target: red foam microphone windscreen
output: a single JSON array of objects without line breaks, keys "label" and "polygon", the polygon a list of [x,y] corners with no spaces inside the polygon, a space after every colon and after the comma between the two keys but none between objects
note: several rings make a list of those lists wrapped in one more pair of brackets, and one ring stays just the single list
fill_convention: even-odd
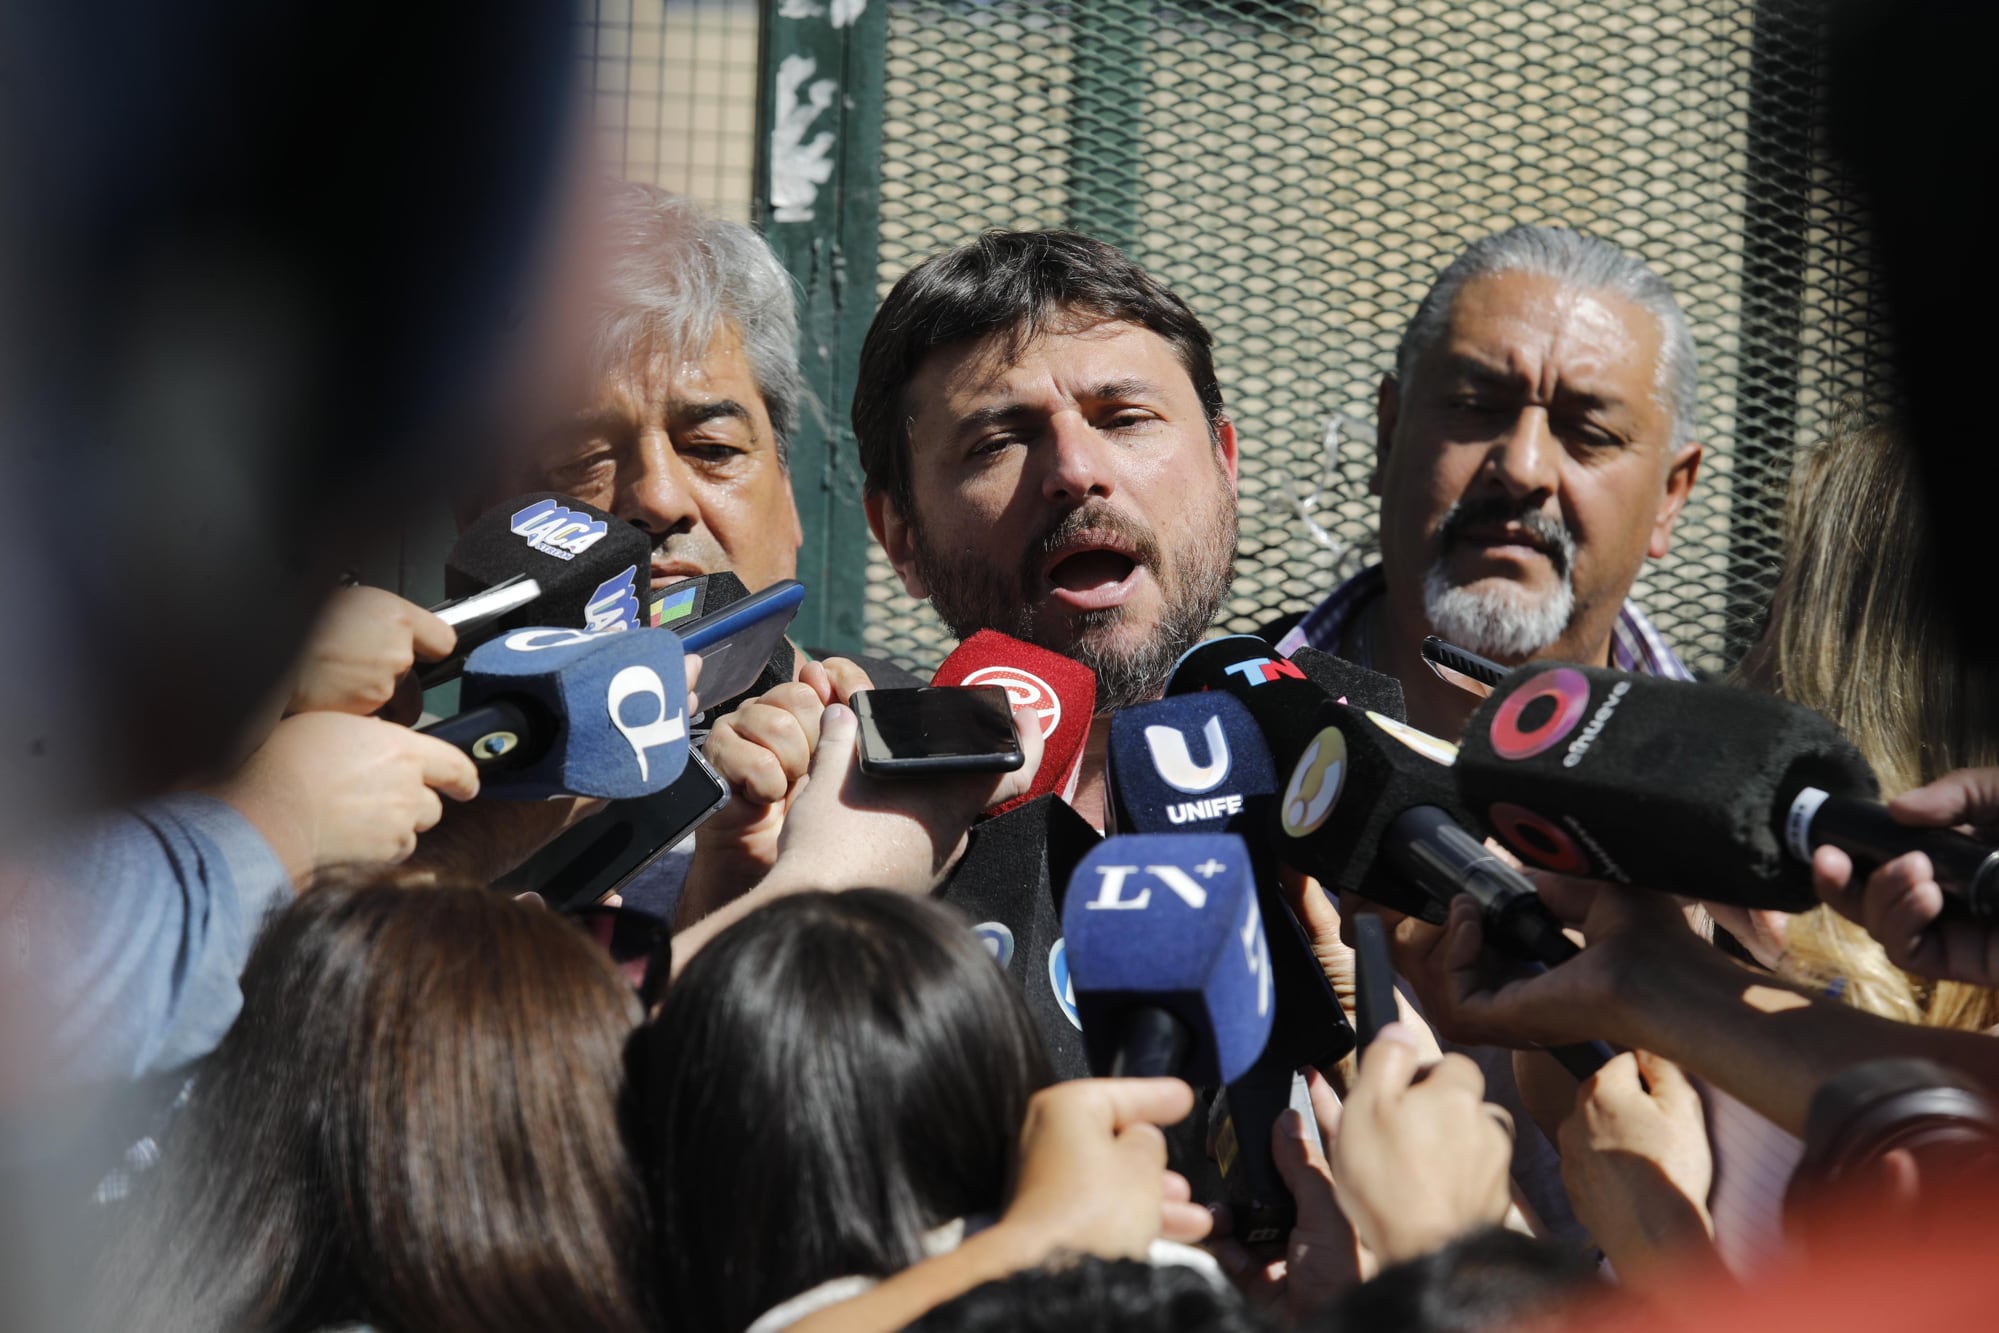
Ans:
[{"label": "red foam microphone windscreen", "polygon": [[1006,689],[1014,708],[1031,707],[1042,723],[1043,757],[1029,792],[997,808],[1003,812],[1046,794],[1072,798],[1094,709],[1097,688],[1094,673],[1080,663],[1052,651],[991,630],[982,630],[962,642],[938,669],[932,683],[937,686],[998,686]]}]

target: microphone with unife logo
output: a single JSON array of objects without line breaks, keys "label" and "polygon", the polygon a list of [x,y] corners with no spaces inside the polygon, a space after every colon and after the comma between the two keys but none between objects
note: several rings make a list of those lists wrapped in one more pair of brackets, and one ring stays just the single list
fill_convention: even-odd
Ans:
[{"label": "microphone with unife logo", "polygon": [[1276,1006],[1250,854],[1240,838],[1226,834],[1119,835],[1106,840],[1084,858],[1069,882],[1061,917],[1076,1001],[1093,1072],[1115,1076],[1179,1076],[1199,1087],[1228,1082],[1247,1072],[1257,1061],[1269,1036]]},{"label": "microphone with unife logo", "polygon": [[1810,709],[1770,696],[1720,685],[1670,680],[1600,668],[1535,662],[1510,673],[1471,715],[1454,772],[1464,800],[1502,842],[1531,864],[1559,872],[1651,887],[1744,907],[1799,912],[1817,905],[1808,862],[1819,845],[1839,845],[1865,867],[1917,849],[1928,853],[1954,908],[1981,917],[1999,916],[1999,850],[1952,831],[1901,826],[1878,804],[1876,780],[1862,755],[1831,722]]},{"label": "microphone with unife logo", "polygon": [[1210,1115],[1218,1162],[1237,1237],[1247,1243],[1283,1237],[1295,1221],[1295,1207],[1271,1156],[1271,1130],[1290,1099],[1294,1071],[1303,1065],[1327,1066],[1352,1050],[1355,1036],[1309,941],[1282,895],[1268,835],[1278,788],[1267,746],[1243,703],[1227,693],[1177,695],[1121,711],[1112,717],[1105,778],[1119,833],[1233,833],[1243,837],[1250,852],[1272,965],[1276,1010],[1273,1029],[1257,1066],[1231,1085]]},{"label": "microphone with unife logo", "polygon": [[421,729],[462,749],[481,769],[482,794],[517,800],[569,795],[622,799],[652,794],[672,784],[687,764],[688,744],[684,653],[678,637],[666,630],[589,632],[565,627],[534,627],[515,630],[476,649],[466,661],[461,712]]},{"label": "microphone with unife logo", "polygon": [[1094,715],[1096,680],[1089,668],[1071,658],[992,630],[981,630],[962,642],[937,670],[932,682],[936,686],[996,686],[1006,689],[1012,708],[1031,707],[1042,723],[1043,757],[1029,791],[996,809],[1004,813],[1050,792],[1068,800],[1075,794],[1084,747]]},{"label": "microphone with unife logo", "polygon": [[1273,958],[1278,1021],[1269,1046],[1270,1060],[1282,1066],[1286,1079],[1299,1065],[1328,1065],[1352,1050],[1353,1034],[1308,941],[1282,896],[1268,833],[1274,813],[1278,778],[1266,745],[1246,706],[1228,694],[1212,693],[1175,696],[1123,710],[1112,717],[1106,761],[1106,781],[1115,828],[1118,833],[1232,833],[1245,838],[1256,872],[1261,909]]}]

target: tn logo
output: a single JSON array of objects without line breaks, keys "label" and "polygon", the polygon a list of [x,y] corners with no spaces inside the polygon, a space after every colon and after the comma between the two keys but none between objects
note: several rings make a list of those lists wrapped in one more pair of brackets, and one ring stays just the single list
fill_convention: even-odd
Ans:
[{"label": "tn logo", "polygon": [[1220,716],[1209,716],[1202,731],[1208,763],[1198,765],[1193,761],[1184,734],[1173,726],[1148,725],[1143,733],[1156,772],[1170,786],[1181,792],[1195,794],[1211,790],[1223,782],[1230,771],[1231,761]]}]

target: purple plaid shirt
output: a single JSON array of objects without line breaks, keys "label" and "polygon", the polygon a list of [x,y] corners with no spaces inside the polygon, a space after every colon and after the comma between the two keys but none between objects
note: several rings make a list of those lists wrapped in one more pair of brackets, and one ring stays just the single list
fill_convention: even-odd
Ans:
[{"label": "purple plaid shirt", "polygon": [[[1360,610],[1385,591],[1385,579],[1379,563],[1366,568],[1338,587],[1277,643],[1278,652],[1288,655],[1305,646],[1340,656],[1342,640],[1349,621]],[[1620,670],[1678,680],[1693,680],[1693,675],[1634,602],[1625,601],[1613,628],[1610,657],[1611,665]],[[1371,662],[1356,662],[1356,666],[1371,667]]]}]

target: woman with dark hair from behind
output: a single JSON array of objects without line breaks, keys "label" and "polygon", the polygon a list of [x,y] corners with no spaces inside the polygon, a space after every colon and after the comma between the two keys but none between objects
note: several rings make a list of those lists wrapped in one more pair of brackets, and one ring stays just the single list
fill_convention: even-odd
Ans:
[{"label": "woman with dark hair from behind", "polygon": [[[958,1226],[998,1214],[1004,1202],[1028,1099],[1051,1079],[1045,1055],[1022,1000],[962,919],[932,901],[877,890],[784,897],[729,928],[688,964],[639,1046],[644,1141],[657,1203],[662,1303],[678,1324],[718,1333],[740,1333],[771,1311],[760,1327],[779,1327],[955,1244]],[[771,1309],[808,1291],[814,1297],[783,1313]]]},{"label": "woman with dark hair from behind", "polygon": [[647,1263],[643,1197],[620,1124],[624,1046],[639,1017],[636,998],[605,956],[565,919],[477,887],[408,889],[367,881],[315,888],[275,921],[248,961],[242,1015],[197,1075],[187,1107],[161,1140],[161,1164],[139,1190],[127,1228],[110,1249],[97,1288],[96,1327],[289,1333],[355,1321],[390,1330],[646,1329],[651,1323],[642,1277]]}]

